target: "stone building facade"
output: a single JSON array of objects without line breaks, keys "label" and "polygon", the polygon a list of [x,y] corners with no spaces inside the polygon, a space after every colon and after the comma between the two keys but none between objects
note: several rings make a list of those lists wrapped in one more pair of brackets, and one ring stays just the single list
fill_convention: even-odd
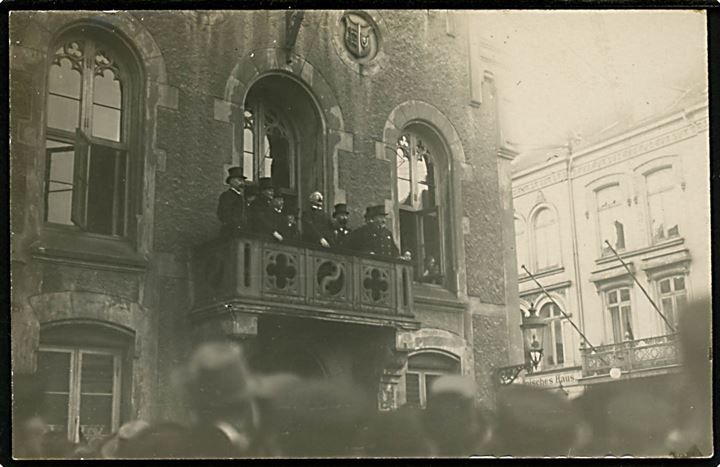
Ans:
[{"label": "stone building facade", "polygon": [[[194,342],[217,335],[242,340],[257,371],[294,371],[308,376],[345,378],[377,395],[379,409],[391,409],[406,402],[423,405],[427,384],[438,374],[454,372],[472,375],[479,385],[478,400],[492,403],[492,369],[521,354],[508,334],[519,334],[512,227],[510,164],[514,154],[500,139],[493,53],[470,36],[468,15],[442,11],[195,11],[73,12],[13,12],[10,16],[12,301],[13,370],[17,373],[35,373],[53,381],[48,391],[52,424],[73,438],[99,436],[131,418],[179,418],[184,411],[173,378]],[[220,241],[215,206],[229,167],[241,165],[251,180],[270,175],[287,198],[301,209],[310,191],[324,192],[326,210],[343,201],[348,204],[352,226],[361,226],[365,206],[384,204],[396,242],[413,253],[413,261],[381,260],[275,243],[252,237]],[[434,283],[422,282],[423,263],[433,256],[441,273]]]}]

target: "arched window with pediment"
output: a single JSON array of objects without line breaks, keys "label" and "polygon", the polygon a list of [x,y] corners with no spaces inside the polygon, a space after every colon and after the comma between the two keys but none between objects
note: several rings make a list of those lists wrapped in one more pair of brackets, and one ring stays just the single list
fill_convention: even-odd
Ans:
[{"label": "arched window with pediment", "polygon": [[411,123],[404,128],[397,142],[395,153],[395,179],[396,201],[399,213],[400,239],[400,247],[403,253],[410,252],[415,268],[415,279],[420,282],[441,285],[448,285],[446,280],[451,269],[449,214],[448,204],[449,196],[449,189],[446,164],[448,160],[444,145],[439,136],[429,126],[419,123]]},{"label": "arched window with pediment", "polygon": [[138,197],[132,194],[138,192],[140,163],[135,146],[142,85],[142,72],[134,56],[124,42],[101,28],[89,25],[76,28],[60,36],[53,46],[48,70],[46,135],[45,200],[44,218],[47,223],[107,236],[128,237],[134,230],[134,204]]}]

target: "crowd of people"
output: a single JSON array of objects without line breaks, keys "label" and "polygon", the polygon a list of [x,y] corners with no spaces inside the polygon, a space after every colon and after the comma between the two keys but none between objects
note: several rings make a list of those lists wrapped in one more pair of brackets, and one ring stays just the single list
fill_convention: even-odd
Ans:
[{"label": "crowd of people", "polygon": [[405,405],[393,411],[379,412],[375,400],[346,381],[302,379],[292,374],[255,374],[248,366],[241,345],[231,341],[206,342],[195,349],[184,367],[182,386],[190,418],[187,422],[134,420],[124,423],[116,432],[90,442],[70,443],[65,434],[49,431],[42,414],[42,392],[16,378],[14,389],[14,456],[20,458],[124,458],[425,457],[514,456],[520,457],[637,456],[691,457],[712,455],[710,369],[709,302],[696,303],[686,308],[681,325],[681,343],[684,360],[683,372],[658,389],[640,385],[613,392],[587,390],[574,400],[559,392],[518,384],[498,387],[492,405],[479,400],[474,380],[462,375],[445,375],[434,380],[427,391],[426,408]]},{"label": "crowd of people", "polygon": [[242,167],[230,167],[226,183],[230,187],[220,195],[218,202],[217,215],[222,224],[221,234],[227,236],[251,233],[280,242],[303,242],[314,247],[338,249],[392,258],[412,259],[409,252],[401,256],[392,236],[392,232],[386,228],[385,221],[387,214],[383,205],[370,206],[366,208],[365,217],[366,224],[354,230],[349,227],[349,212],[345,203],[336,204],[331,215],[324,210],[324,196],[317,191],[310,194],[308,200],[308,208],[302,212],[302,223],[298,224],[298,210],[293,206],[286,205],[283,195],[275,190],[271,177],[259,178],[257,185],[248,185]]}]

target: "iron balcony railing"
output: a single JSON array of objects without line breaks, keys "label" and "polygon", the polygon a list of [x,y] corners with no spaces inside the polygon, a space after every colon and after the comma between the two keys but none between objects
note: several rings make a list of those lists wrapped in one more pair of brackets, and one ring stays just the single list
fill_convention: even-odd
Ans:
[{"label": "iron balcony railing", "polygon": [[662,336],[632,340],[620,343],[598,346],[593,350],[587,347],[581,348],[582,360],[582,374],[584,378],[588,377],[609,376],[611,369],[618,368],[623,375],[630,373],[676,366],[681,364],[677,333]]},{"label": "iron balcony railing", "polygon": [[300,244],[292,245],[249,236],[238,238],[217,239],[193,248],[191,263],[194,311],[230,304],[239,304],[247,310],[260,313],[281,310],[285,312],[339,314],[381,318],[414,323],[412,283],[413,271],[410,263],[402,260],[358,255],[336,250],[309,248]]}]

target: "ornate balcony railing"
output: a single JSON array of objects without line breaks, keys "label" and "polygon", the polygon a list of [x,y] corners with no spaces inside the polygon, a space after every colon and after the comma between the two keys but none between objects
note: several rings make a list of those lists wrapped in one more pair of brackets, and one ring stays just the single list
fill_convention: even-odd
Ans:
[{"label": "ornate balcony railing", "polygon": [[677,334],[672,334],[656,337],[638,339],[610,345],[596,346],[594,351],[587,347],[581,348],[582,358],[582,374],[583,378],[610,376],[610,369],[618,368],[622,375],[665,369],[678,366],[681,362]]},{"label": "ornate balcony railing", "polygon": [[367,320],[371,322],[384,321],[402,322],[411,327],[418,327],[413,317],[412,266],[406,261],[350,254],[346,252],[310,248],[300,245],[291,245],[247,236],[240,238],[217,239],[196,247],[192,253],[193,309],[199,311],[220,306],[237,305],[248,311],[257,313],[272,312],[290,313],[305,316],[321,314],[342,320],[342,316]]}]

